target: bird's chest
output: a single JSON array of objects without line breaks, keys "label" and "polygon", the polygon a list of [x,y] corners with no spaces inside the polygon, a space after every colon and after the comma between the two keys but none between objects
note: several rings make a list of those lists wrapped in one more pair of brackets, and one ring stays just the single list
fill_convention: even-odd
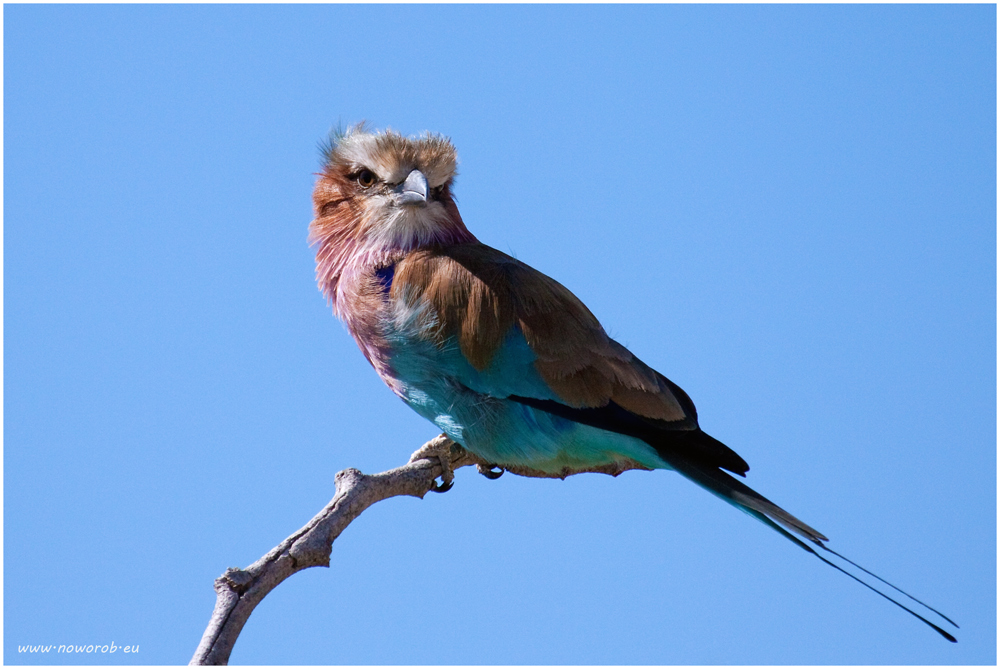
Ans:
[{"label": "bird's chest", "polygon": [[379,337],[385,344],[384,349],[386,368],[393,381],[412,387],[426,388],[447,385],[455,376],[462,376],[469,368],[468,362],[462,356],[455,338],[442,333],[441,315],[430,302],[416,295],[408,294],[405,290],[395,294],[385,293],[378,323]]},{"label": "bird's chest", "polygon": [[351,293],[351,305],[345,321],[359,347],[387,385],[408,402],[411,389],[446,384],[448,378],[465,360],[455,356],[458,347],[447,337],[441,337],[442,327],[441,318],[433,304],[413,291],[405,289],[393,291],[393,266],[374,271],[358,279]]}]

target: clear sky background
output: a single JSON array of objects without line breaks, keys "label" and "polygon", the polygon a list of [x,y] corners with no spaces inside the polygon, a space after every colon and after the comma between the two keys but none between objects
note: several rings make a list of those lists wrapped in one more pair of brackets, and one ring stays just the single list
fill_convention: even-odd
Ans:
[{"label": "clear sky background", "polygon": [[[692,395],[705,428],[751,463],[748,483],[832,538],[832,546],[941,609],[961,624],[956,645],[670,471],[578,476],[562,482],[504,476],[492,482],[465,468],[448,494],[389,500],[369,509],[335,542],[330,569],[308,569],[278,587],[253,614],[234,651],[232,663],[399,664],[996,664],[996,6],[5,6],[4,10],[4,659],[6,663],[187,663],[215,605],[212,581],[230,566],[247,566],[311,518],[334,495],[333,476],[347,466],[373,473],[400,465],[437,431],[384,388],[319,294],[306,235],[319,142],[338,121],[449,135],[460,152],[457,198],[466,223],[480,239],[552,275],[582,298],[613,335]],[[19,644],[137,644],[138,656],[19,655]]]}]

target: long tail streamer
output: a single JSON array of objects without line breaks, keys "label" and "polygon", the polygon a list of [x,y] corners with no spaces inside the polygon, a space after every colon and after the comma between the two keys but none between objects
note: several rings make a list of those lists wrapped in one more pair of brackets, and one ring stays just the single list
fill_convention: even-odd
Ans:
[{"label": "long tail streamer", "polygon": [[[871,590],[914,616],[932,628],[949,641],[957,644],[957,639],[952,635],[940,627],[893,598],[886,594],[817,553],[810,548],[809,550],[820,560],[847,575]],[[909,594],[846,558],[817,542],[822,549],[834,554],[900,592],[946,620],[958,629],[958,625],[942,614]]]},{"label": "long tail streamer", "polygon": [[938,610],[891,583],[841,554],[831,549],[824,544],[817,543],[823,550],[836,556],[885,584],[904,595],[910,599],[936,614],[953,626],[958,629],[959,625],[952,620],[947,616]]},{"label": "long tail streamer", "polygon": [[[762,514],[753,513],[757,518],[828,565],[853,579],[865,587],[879,595],[915,617],[933,629],[950,642],[957,643],[957,639],[951,634],[905,605],[823,556],[803,541],[773,521]],[[957,629],[958,625],[942,613],[848,558],[829,548],[821,540],[810,540],[819,548],[834,555],[881,582],[889,586],[939,616]]]}]

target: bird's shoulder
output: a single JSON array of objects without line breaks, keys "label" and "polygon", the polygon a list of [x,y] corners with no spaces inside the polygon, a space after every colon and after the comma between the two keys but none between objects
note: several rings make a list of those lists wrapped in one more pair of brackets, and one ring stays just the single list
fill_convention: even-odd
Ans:
[{"label": "bird's shoulder", "polygon": [[391,295],[406,299],[419,299],[432,307],[440,324],[436,334],[439,338],[457,337],[463,353],[476,369],[486,368],[512,327],[520,328],[528,344],[543,361],[556,362],[570,350],[605,347],[608,339],[599,321],[573,293],[553,279],[505,253],[479,243],[471,243],[419,249],[409,254],[395,265]]}]

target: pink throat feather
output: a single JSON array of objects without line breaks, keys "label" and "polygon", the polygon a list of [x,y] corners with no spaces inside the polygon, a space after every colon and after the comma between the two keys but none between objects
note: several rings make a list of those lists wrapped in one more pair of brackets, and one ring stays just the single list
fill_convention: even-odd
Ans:
[{"label": "pink throat feather", "polygon": [[435,226],[430,235],[419,238],[413,234],[397,237],[360,233],[357,227],[338,226],[330,221],[316,220],[309,240],[318,246],[316,257],[316,276],[318,284],[338,318],[342,319],[353,332],[354,308],[359,294],[361,281],[377,269],[394,264],[411,252],[420,248],[467,243],[478,241],[465,225],[455,208],[445,225]]}]

